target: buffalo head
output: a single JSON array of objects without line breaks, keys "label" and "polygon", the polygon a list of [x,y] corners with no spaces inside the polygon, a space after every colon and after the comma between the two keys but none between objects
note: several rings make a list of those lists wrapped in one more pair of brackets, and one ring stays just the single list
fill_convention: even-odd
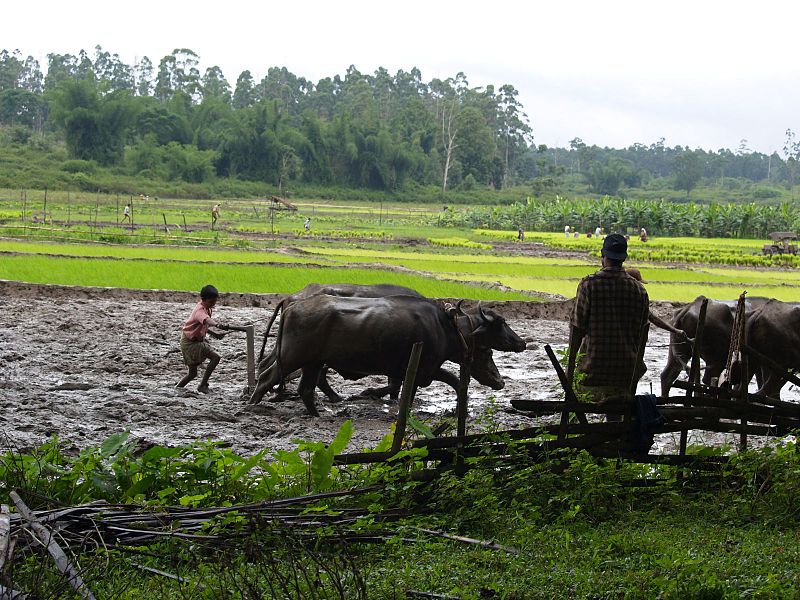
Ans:
[{"label": "buffalo head", "polygon": [[480,304],[477,308],[467,312],[472,326],[471,336],[474,338],[476,345],[503,351],[523,352],[527,344],[508,325],[503,317],[489,309],[484,310]]},{"label": "buffalo head", "polygon": [[505,382],[499,372],[493,360],[493,354],[491,348],[481,347],[476,347],[473,353],[470,375],[481,384],[495,390],[500,390],[504,388]]}]

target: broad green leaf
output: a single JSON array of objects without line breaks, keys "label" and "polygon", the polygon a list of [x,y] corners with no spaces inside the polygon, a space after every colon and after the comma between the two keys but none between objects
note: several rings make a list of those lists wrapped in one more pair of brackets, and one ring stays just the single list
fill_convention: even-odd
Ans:
[{"label": "broad green leaf", "polygon": [[123,431],[111,435],[102,442],[100,449],[102,456],[106,458],[111,457],[119,451],[125,443],[130,435],[130,431]]},{"label": "broad green leaf", "polygon": [[341,426],[329,448],[330,452],[334,455],[340,454],[346,447],[352,436],[354,429],[352,420],[346,420]]}]

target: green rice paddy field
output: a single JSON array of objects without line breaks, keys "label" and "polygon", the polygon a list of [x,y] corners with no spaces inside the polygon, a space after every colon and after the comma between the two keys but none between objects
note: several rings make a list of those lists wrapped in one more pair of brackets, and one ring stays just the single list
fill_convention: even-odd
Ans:
[{"label": "green rice paddy field", "polygon": [[[467,297],[477,299],[531,299],[527,293],[541,292],[571,297],[580,278],[598,269],[599,261],[590,245],[585,258],[507,255],[491,250],[451,247],[407,247],[374,243],[354,244],[305,240],[288,248],[230,249],[203,247],[135,246],[33,242],[0,239],[0,279],[45,283],[152,289],[196,290],[208,281],[229,292],[284,293],[295,291],[310,282],[329,283],[339,282],[362,283],[391,282],[412,287],[427,295],[438,297]],[[630,265],[640,268],[652,300],[689,301],[701,294],[720,299],[735,299],[744,289],[752,296],[766,296],[788,301],[800,301],[800,270],[786,267],[763,268],[692,264],[678,267],[651,261],[631,259]],[[590,240],[565,240],[553,234],[528,234],[527,239],[580,244],[576,249],[585,250]],[[719,248],[753,248],[758,240],[719,240]],[[684,239],[661,239],[658,247],[684,249],[692,244]],[[705,253],[717,240],[693,241]],[[491,288],[492,283],[499,283],[505,288]],[[638,241],[631,243],[631,251],[637,249]],[[492,244],[485,234],[482,241]]]}]

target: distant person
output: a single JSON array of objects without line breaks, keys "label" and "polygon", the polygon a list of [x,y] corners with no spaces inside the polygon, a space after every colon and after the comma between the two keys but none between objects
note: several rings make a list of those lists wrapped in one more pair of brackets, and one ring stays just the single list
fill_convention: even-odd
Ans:
[{"label": "distant person", "polygon": [[310,231],[311,220],[308,216],[305,220],[304,224],[304,228],[306,232]]},{"label": "distant person", "polygon": [[525,234],[523,229],[521,228],[522,227],[518,228],[518,241],[524,241]]},{"label": "distant person", "polygon": [[570,227],[569,225],[565,225],[564,231],[565,237],[569,238],[570,236],[570,231],[571,233]]},{"label": "distant person", "polygon": [[210,328],[225,330],[229,327],[211,318],[213,310],[219,297],[219,291],[212,285],[206,285],[201,289],[199,301],[182,327],[180,346],[184,362],[188,369],[188,373],[177,383],[176,388],[183,388],[197,376],[199,365],[209,358],[209,362],[197,390],[202,393],[209,393],[208,380],[220,361],[220,357],[206,340],[206,333],[220,340],[225,334],[218,333]]},{"label": "distant person", "polygon": [[[572,382],[576,367],[584,374],[582,388],[595,402],[602,403],[609,398],[623,396],[632,406],[636,385],[645,371],[642,356],[649,328],[649,299],[645,288],[625,271],[623,263],[627,257],[627,243],[621,234],[609,234],[604,240],[602,248],[602,269],[583,278],[578,286],[573,311],[571,315],[567,373],[568,381]],[[580,364],[576,364],[579,351],[583,354]]]},{"label": "distant person", "polygon": [[218,203],[213,206],[211,213],[212,215],[212,230],[219,217],[220,211],[220,204]]},{"label": "distant person", "polygon": [[573,233],[573,238],[577,239],[578,237],[579,239],[579,233],[576,229]]},{"label": "distant person", "polygon": [[648,238],[648,235],[646,230],[643,226],[640,231],[639,237],[642,242],[647,242]]},{"label": "distant person", "polygon": [[598,226],[597,228],[596,226],[595,232],[594,234],[596,238],[600,238],[602,233],[602,230],[600,226]]},{"label": "distant person", "polygon": [[124,208],[123,213],[123,218],[122,220],[123,224],[126,220],[131,223],[131,208],[129,202]]}]

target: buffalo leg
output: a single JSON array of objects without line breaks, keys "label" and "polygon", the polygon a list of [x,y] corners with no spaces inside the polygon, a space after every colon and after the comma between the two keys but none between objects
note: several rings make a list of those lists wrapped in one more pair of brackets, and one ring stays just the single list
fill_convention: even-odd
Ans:
[{"label": "buffalo leg", "polygon": [[667,398],[671,387],[682,371],[688,368],[689,359],[691,358],[691,346],[685,342],[676,344],[672,334],[670,337],[671,344],[666,364],[660,375],[662,397]]},{"label": "buffalo leg", "polygon": [[402,380],[397,378],[389,377],[389,395],[391,400],[396,401],[398,400],[402,384]]},{"label": "buffalo leg", "polygon": [[265,394],[275,385],[278,383],[279,377],[276,365],[272,365],[268,370],[260,374],[258,378],[256,387],[251,396],[248,402],[252,404],[260,402]]},{"label": "buffalo leg", "polygon": [[344,400],[338,393],[333,390],[327,378],[327,376],[329,369],[324,366],[320,373],[317,384],[319,388],[328,399],[330,402],[339,403],[343,402]]},{"label": "buffalo leg", "polygon": [[309,414],[313,416],[319,416],[315,401],[315,392],[322,370],[323,365],[311,365],[303,368],[298,390],[300,396]]}]

